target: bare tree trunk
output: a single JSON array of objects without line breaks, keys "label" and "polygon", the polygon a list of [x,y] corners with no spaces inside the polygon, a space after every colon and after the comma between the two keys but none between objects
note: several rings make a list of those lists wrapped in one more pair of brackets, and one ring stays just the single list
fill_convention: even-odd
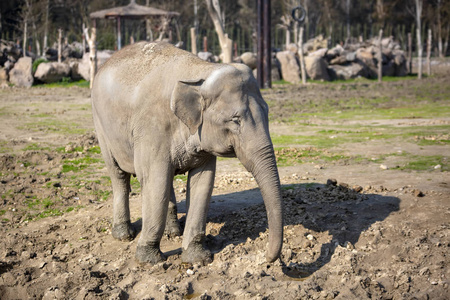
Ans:
[{"label": "bare tree trunk", "polygon": [[48,28],[49,10],[49,1],[51,0],[47,0],[46,3],[46,12],[45,16],[44,31],[43,47],[44,53],[48,46]]},{"label": "bare tree trunk", "polygon": [[224,31],[224,27],[223,18],[220,11],[219,0],[205,0],[207,5],[208,11],[213,22],[215,27],[216,32],[218,36],[221,49],[222,49],[223,59],[223,63],[232,63],[232,41]]},{"label": "bare tree trunk", "polygon": [[58,63],[61,63],[62,45],[62,30],[60,27],[58,30]]},{"label": "bare tree trunk", "polygon": [[86,40],[84,32],[85,32],[85,29],[86,27],[84,22],[82,25],[82,45],[83,49],[82,52],[83,56],[84,56],[86,48]]},{"label": "bare tree trunk", "polygon": [[190,27],[191,41],[191,49],[193,54],[197,55],[197,42],[196,44],[197,38],[196,29],[197,28],[193,27],[191,29]]},{"label": "bare tree trunk", "polygon": [[411,33],[408,33],[408,48],[407,59],[408,73],[411,74],[412,74],[412,37]]},{"label": "bare tree trunk", "polygon": [[304,57],[303,52],[303,37],[304,27],[302,26],[301,25],[298,40],[299,40],[298,45],[298,52],[300,60],[301,74],[302,80],[302,84],[306,84],[306,74]]},{"label": "bare tree trunk", "polygon": [[423,52],[421,36],[421,16],[422,12],[423,0],[415,0],[416,10],[416,21],[417,27],[416,32],[417,36],[418,56],[418,79],[421,79],[422,77],[423,70],[422,61]]},{"label": "bare tree trunk", "polygon": [[347,40],[349,40],[351,36],[350,27],[350,0],[346,0],[346,18],[347,34]]},{"label": "bare tree trunk", "polygon": [[381,83],[382,81],[382,42],[381,44],[383,34],[383,30],[382,29],[379,31],[378,48],[378,82]]},{"label": "bare tree trunk", "polygon": [[443,52],[442,37],[442,28],[440,12],[441,8],[441,4],[442,0],[437,0],[437,32],[438,38],[437,36],[438,42],[438,49],[439,57],[443,58],[444,56]]},{"label": "bare tree trunk", "polygon": [[89,49],[90,69],[90,88],[92,89],[93,82],[97,69],[97,59],[96,38],[96,27],[92,27],[91,31],[91,35],[89,35],[88,30],[88,28],[85,28],[84,32],[86,40],[88,41]]},{"label": "bare tree trunk", "polygon": [[428,29],[427,49],[427,75],[430,76],[431,76],[431,56],[432,38],[432,33],[431,29]]},{"label": "bare tree trunk", "polygon": [[290,40],[290,30],[288,29],[286,29],[286,47],[284,48],[288,49],[289,44],[291,43]]},{"label": "bare tree trunk", "polygon": [[445,56],[447,52],[449,42],[450,30],[450,24],[448,24],[447,27],[447,31],[446,38],[444,42],[443,49],[443,55],[445,58]]},{"label": "bare tree trunk", "polygon": [[27,50],[26,52],[27,40],[27,25],[28,21],[26,20],[24,20],[24,24],[23,37],[23,55],[24,57],[28,56],[26,54]]}]

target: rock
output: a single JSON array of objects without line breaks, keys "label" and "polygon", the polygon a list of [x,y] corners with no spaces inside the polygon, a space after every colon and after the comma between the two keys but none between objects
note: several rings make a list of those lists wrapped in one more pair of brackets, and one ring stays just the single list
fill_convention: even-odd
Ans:
[{"label": "rock", "polygon": [[9,79],[7,69],[5,68],[0,67],[0,85],[1,85],[8,82],[8,77]]},{"label": "rock", "polygon": [[39,64],[34,76],[36,79],[45,83],[51,83],[61,81],[65,77],[69,77],[70,73],[70,66],[64,63],[51,62],[49,63],[43,63]]},{"label": "rock", "polygon": [[307,74],[311,79],[316,80],[322,80],[329,81],[330,79],[329,75],[327,71],[327,64],[325,60],[321,57],[317,56],[306,56],[305,59],[305,66]]},{"label": "rock", "polygon": [[337,185],[337,180],[335,179],[327,179],[327,183],[325,184],[335,186]]},{"label": "rock", "polygon": [[395,76],[406,76],[407,74],[406,58],[404,52],[404,51],[399,50],[395,50],[392,52],[393,56],[393,60],[395,71]]},{"label": "rock", "polygon": [[346,56],[342,55],[341,56],[337,56],[330,61],[330,64],[333,65],[337,64],[340,65],[347,63],[347,61]]},{"label": "rock", "polygon": [[70,76],[73,81],[78,81],[82,79],[83,79],[83,77],[79,71],[79,61],[71,61],[69,62],[70,72]]},{"label": "rock", "polygon": [[380,167],[380,169],[384,170],[388,170],[389,169],[388,166],[387,166],[383,164],[381,164]]},{"label": "rock", "polygon": [[244,52],[240,57],[242,61],[242,63],[246,64],[247,66],[253,70],[257,68],[257,57],[254,53],[250,52]]},{"label": "rock", "polygon": [[324,48],[317,50],[308,54],[309,57],[313,56],[320,57],[322,58],[326,56],[328,49],[329,48]]},{"label": "rock", "polygon": [[[90,60],[88,51],[86,52],[81,60],[78,61],[78,74],[86,80],[89,81],[90,79],[90,64],[89,60]],[[114,52],[109,50],[104,50],[106,51],[97,51],[97,68],[98,68],[103,64],[111,57]]]},{"label": "rock", "polygon": [[347,53],[345,57],[348,62],[352,62],[356,60],[356,52],[354,51],[355,52],[351,52]]},{"label": "rock", "polygon": [[294,43],[289,43],[291,44],[287,45],[286,50],[291,52],[295,54],[299,53],[298,52],[298,46]]},{"label": "rock", "polygon": [[351,62],[353,63],[348,63],[344,65],[329,65],[328,68],[329,73],[332,80],[345,80],[360,77],[364,77],[368,78],[370,75],[370,73],[368,69],[364,64],[357,62]]},{"label": "rock", "polygon": [[423,197],[425,196],[422,191],[418,190],[419,189],[414,189],[413,191],[413,195],[416,197]]},{"label": "rock", "polygon": [[21,57],[14,66],[14,68],[10,71],[9,76],[10,82],[16,86],[19,87],[24,87],[28,88],[32,86],[34,79],[32,73],[32,61],[31,57]]},{"label": "rock", "polygon": [[290,51],[280,51],[282,52],[277,52],[276,57],[280,63],[281,67],[281,71],[282,77],[285,81],[287,81],[291,83],[300,83],[300,69],[296,56]]},{"label": "rock", "polygon": [[272,82],[281,80],[281,67],[280,63],[276,57],[274,57],[273,56],[272,61],[271,68],[272,66],[271,73]]},{"label": "rock", "polygon": [[203,60],[211,62],[213,61],[213,54],[209,52],[198,52],[197,56]]}]

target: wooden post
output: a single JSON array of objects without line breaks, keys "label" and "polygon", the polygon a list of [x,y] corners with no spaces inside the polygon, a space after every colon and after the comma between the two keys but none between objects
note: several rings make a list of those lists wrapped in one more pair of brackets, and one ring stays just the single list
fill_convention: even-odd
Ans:
[{"label": "wooden post", "polygon": [[89,35],[88,30],[88,28],[85,28],[85,35],[87,42],[88,40],[89,49],[90,69],[90,88],[92,89],[93,82],[97,69],[97,58],[96,39],[96,27],[91,28],[91,35]]},{"label": "wooden post", "polygon": [[383,31],[382,28],[379,32],[378,47],[378,52],[379,50],[378,57],[378,82],[381,83],[382,81],[382,45],[381,41],[382,39]]},{"label": "wooden post", "polygon": [[306,84],[306,77],[305,62],[303,52],[303,36],[304,28],[305,27],[301,26],[298,38],[298,55],[299,53],[301,72],[302,84]]},{"label": "wooden post", "polygon": [[431,76],[431,57],[432,39],[432,33],[431,29],[428,29],[427,49],[427,75],[430,76]]},{"label": "wooden post", "polygon": [[418,48],[417,55],[418,73],[418,79],[422,79],[423,68],[422,61],[423,52],[421,38],[421,33],[419,28],[416,29],[417,41],[417,50]]},{"label": "wooden post", "polygon": [[194,27],[190,28],[191,40],[191,45],[192,53],[195,55],[197,55],[197,44],[196,42],[197,38],[196,29],[197,28]]},{"label": "wooden post", "polygon": [[408,33],[408,49],[407,58],[408,74],[412,74],[412,38],[411,33]]},{"label": "wooden post", "polygon": [[207,36],[204,36],[203,41],[203,51],[206,52],[207,52],[208,39]]},{"label": "wooden post", "polygon": [[60,27],[58,30],[58,63],[61,63],[62,45],[62,30]]}]

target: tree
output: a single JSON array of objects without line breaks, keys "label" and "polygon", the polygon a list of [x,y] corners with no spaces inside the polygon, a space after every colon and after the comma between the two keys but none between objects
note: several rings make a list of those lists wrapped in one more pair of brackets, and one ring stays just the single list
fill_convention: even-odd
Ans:
[{"label": "tree", "polygon": [[210,16],[213,21],[215,29],[219,39],[220,46],[222,50],[223,60],[224,63],[232,63],[232,41],[225,32],[224,28],[225,22],[224,17],[221,13],[220,5],[218,0],[205,0],[207,5],[208,11]]},{"label": "tree", "polygon": [[413,0],[414,2],[414,9],[409,6],[407,7],[411,14],[415,16],[416,26],[417,47],[418,71],[418,79],[421,79],[423,70],[422,62],[423,50],[421,34],[421,21],[423,5],[423,0]]}]

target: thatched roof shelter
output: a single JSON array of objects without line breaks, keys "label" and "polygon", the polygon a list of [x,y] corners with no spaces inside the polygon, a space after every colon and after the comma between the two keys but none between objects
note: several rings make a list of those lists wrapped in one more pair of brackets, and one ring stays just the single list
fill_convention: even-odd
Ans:
[{"label": "thatched roof shelter", "polygon": [[173,12],[151,7],[144,6],[136,4],[135,0],[131,0],[129,4],[125,6],[116,7],[93,12],[90,14],[90,18],[94,20],[95,25],[95,19],[116,19],[117,23],[117,29],[118,34],[117,39],[118,49],[122,48],[121,47],[121,38],[120,23],[121,19],[146,19],[154,17],[162,17],[171,18],[181,15],[177,12]]}]

